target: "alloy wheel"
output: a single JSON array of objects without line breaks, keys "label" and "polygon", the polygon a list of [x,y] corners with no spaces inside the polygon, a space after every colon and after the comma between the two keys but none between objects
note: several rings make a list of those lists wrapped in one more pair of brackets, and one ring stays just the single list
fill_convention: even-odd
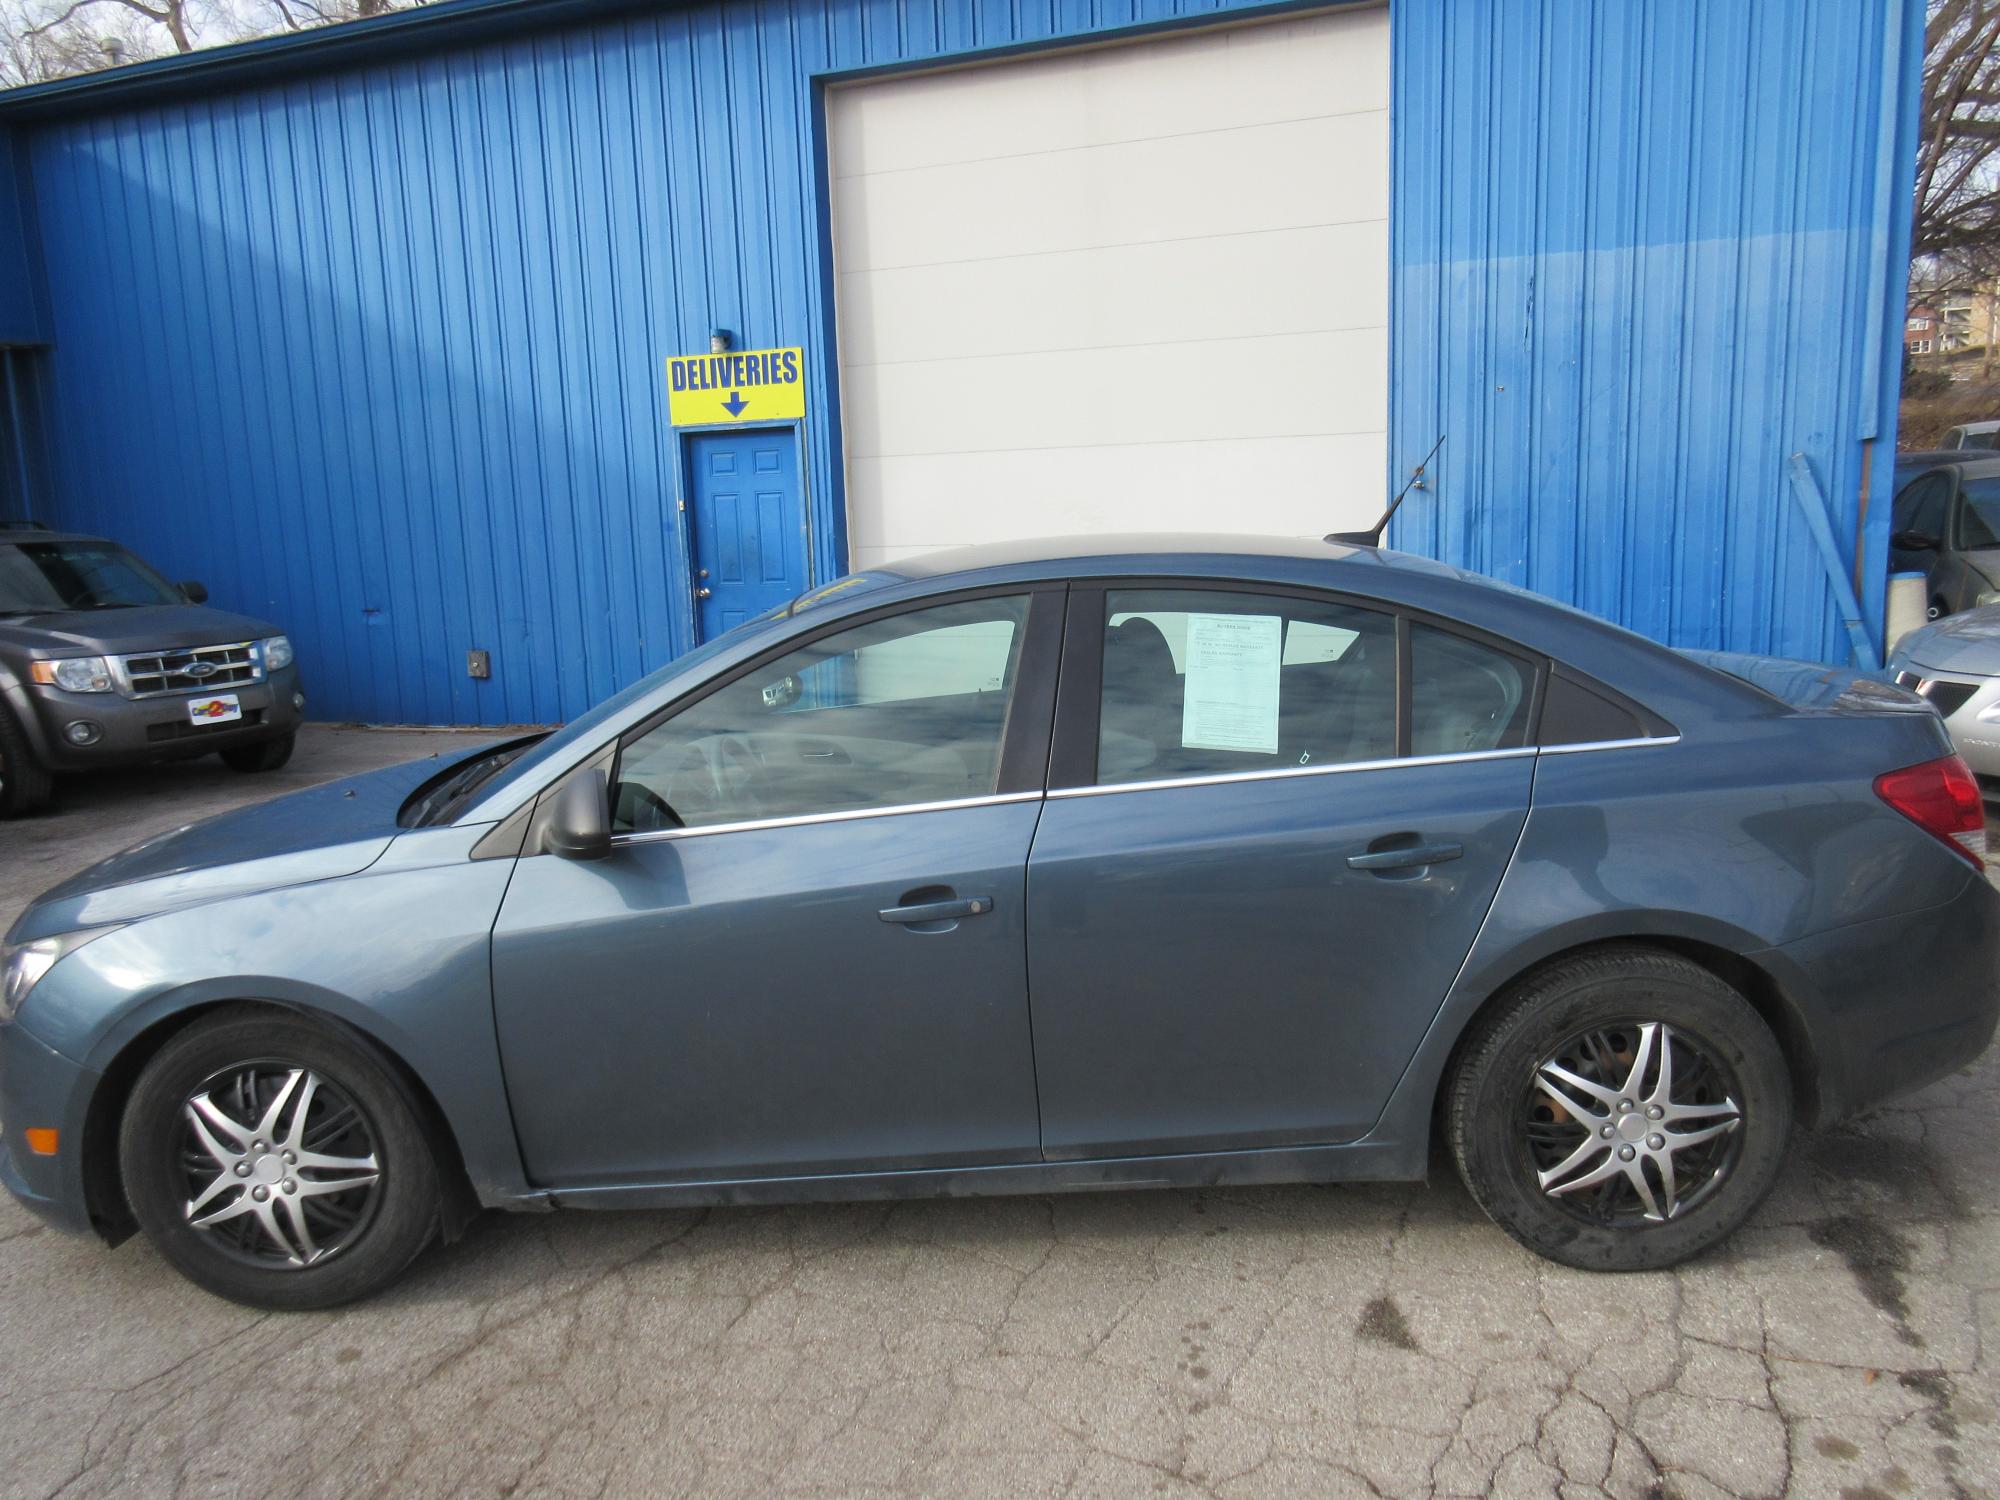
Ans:
[{"label": "alloy wheel", "polygon": [[234,1065],[209,1077],[183,1101],[178,1159],[184,1181],[186,1222],[209,1236],[224,1254],[264,1269],[299,1270],[320,1264],[360,1240],[374,1218],[383,1178],[377,1129],[348,1092],[319,1073],[283,1061],[266,1059]]},{"label": "alloy wheel", "polygon": [[1594,1225],[1635,1226],[1672,1220],[1709,1196],[1725,1178],[1741,1152],[1744,1119],[1738,1082],[1712,1049],[1692,1033],[1654,1021],[1632,1021],[1594,1027],[1570,1038],[1535,1067],[1526,1095],[1523,1133],[1529,1168],[1540,1191],[1571,1214]]}]

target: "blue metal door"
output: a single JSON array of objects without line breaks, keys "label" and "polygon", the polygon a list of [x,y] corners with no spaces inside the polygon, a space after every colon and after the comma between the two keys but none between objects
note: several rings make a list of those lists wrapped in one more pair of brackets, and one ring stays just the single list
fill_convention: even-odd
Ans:
[{"label": "blue metal door", "polygon": [[705,641],[796,596],[806,588],[805,515],[795,432],[791,427],[697,432],[686,439],[698,643]]}]

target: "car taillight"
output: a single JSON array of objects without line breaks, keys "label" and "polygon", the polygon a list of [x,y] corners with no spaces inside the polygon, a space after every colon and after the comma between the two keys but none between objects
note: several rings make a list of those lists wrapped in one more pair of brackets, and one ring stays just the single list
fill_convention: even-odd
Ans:
[{"label": "car taillight", "polygon": [[1976,778],[1961,757],[1952,755],[1878,775],[1873,789],[1887,804],[1948,845],[1977,868],[1983,869],[1987,844],[1983,803]]}]

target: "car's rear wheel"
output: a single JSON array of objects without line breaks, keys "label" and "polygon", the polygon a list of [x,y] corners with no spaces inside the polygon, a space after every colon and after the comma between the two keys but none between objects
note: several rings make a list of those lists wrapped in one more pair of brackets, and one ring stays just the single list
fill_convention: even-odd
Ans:
[{"label": "car's rear wheel", "polygon": [[0,705],[0,818],[20,816],[37,811],[46,805],[52,796],[53,776],[35,758],[24,733],[5,707]]},{"label": "car's rear wheel", "polygon": [[220,757],[228,767],[239,772],[252,773],[273,771],[283,767],[291,758],[295,744],[295,735],[288,735],[248,745],[235,746],[219,751]]},{"label": "car's rear wheel", "polygon": [[1641,1270],[1670,1266],[1702,1252],[1737,1229],[1770,1189],[1781,1166],[1793,1119],[1792,1083],[1776,1039],[1746,999],[1705,969],[1671,954],[1632,947],[1581,955],[1540,970],[1483,1018],[1467,1038],[1446,1089],[1447,1130],[1461,1176],[1483,1210],[1525,1246],[1557,1262],[1588,1269]]},{"label": "car's rear wheel", "polygon": [[277,1310],[321,1309],[369,1295],[398,1277],[438,1230],[441,1194],[433,1154],[421,1124],[389,1070],[364,1044],[298,1016],[255,1009],[234,1009],[203,1019],[170,1040],[142,1071],[126,1106],[118,1147],[125,1191],[141,1227],[175,1267],[204,1288],[234,1301]]}]

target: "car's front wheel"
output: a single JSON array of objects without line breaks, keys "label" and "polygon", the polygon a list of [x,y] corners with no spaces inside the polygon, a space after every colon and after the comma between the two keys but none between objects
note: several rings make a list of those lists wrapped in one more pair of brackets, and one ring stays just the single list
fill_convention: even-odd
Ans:
[{"label": "car's front wheel", "polygon": [[290,734],[252,744],[231,747],[218,752],[228,767],[239,772],[252,773],[273,771],[282,768],[291,758],[295,744],[295,736]]},{"label": "car's front wheel", "polygon": [[37,811],[47,804],[53,792],[53,779],[49,771],[36,760],[25,735],[4,706],[0,706],[0,818],[19,816]]},{"label": "car's front wheel", "polygon": [[1793,1119],[1791,1079],[1771,1030],[1745,999],[1705,968],[1669,953],[1633,948],[1603,950],[1561,961],[1538,972],[1478,1023],[1468,1036],[1446,1089],[1447,1130],[1461,1175],[1480,1208],[1529,1249],[1569,1266],[1620,1271],[1664,1268],[1694,1256],[1736,1230],[1768,1192],[1780,1170]]},{"label": "car's front wheel", "polygon": [[399,1276],[438,1230],[441,1194],[432,1151],[421,1123],[388,1069],[362,1042],[293,1014],[248,1007],[216,1012],[171,1038],[142,1071],[126,1104],[118,1146],[124,1187],[138,1223],[170,1262],[199,1285],[233,1301],[276,1310],[322,1309],[371,1294]]}]

